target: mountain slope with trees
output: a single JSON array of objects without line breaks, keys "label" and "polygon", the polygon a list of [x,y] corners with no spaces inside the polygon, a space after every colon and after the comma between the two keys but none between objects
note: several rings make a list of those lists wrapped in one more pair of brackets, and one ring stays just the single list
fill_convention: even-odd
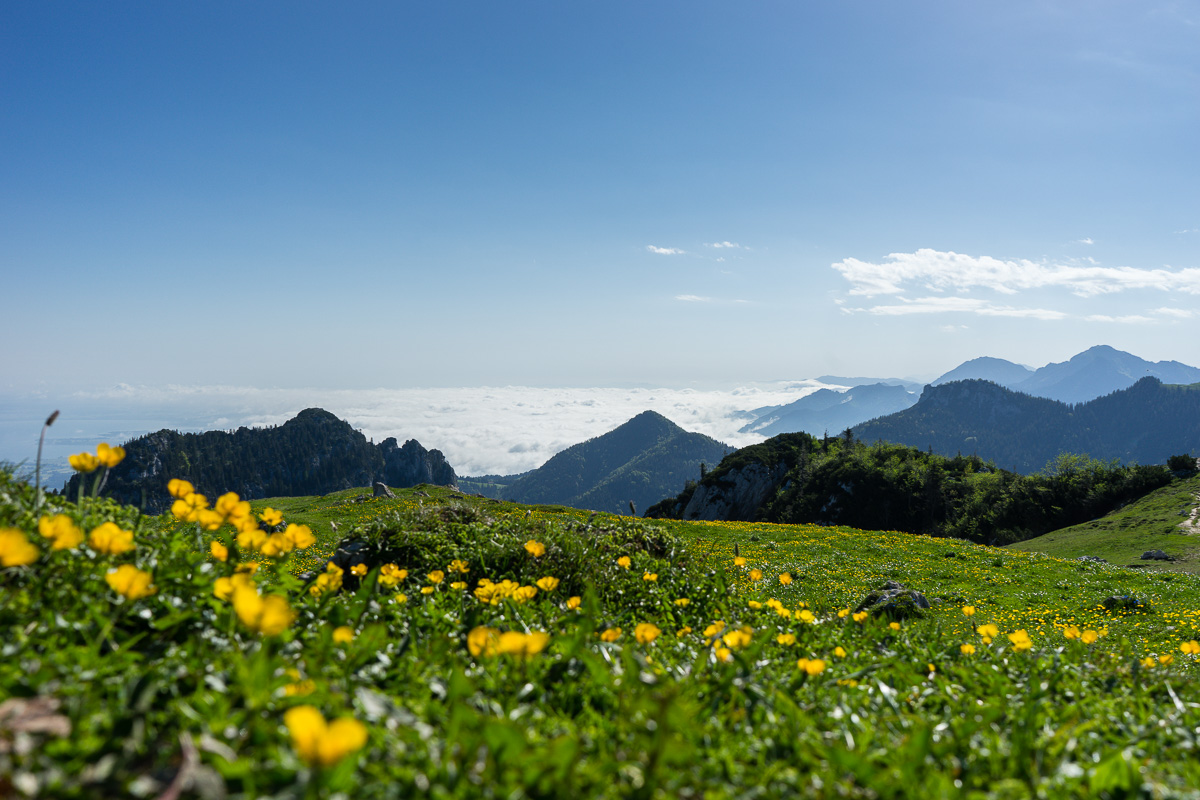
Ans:
[{"label": "mountain slope with trees", "polygon": [[[393,437],[373,445],[347,422],[322,409],[311,408],[279,426],[253,429],[243,427],[234,432],[216,431],[190,433],[162,430],[125,443],[126,458],[108,474],[103,494],[123,503],[139,506],[151,514],[167,510],[172,502],[165,485],[170,478],[186,479],[211,500],[230,490],[246,499],[294,495],[318,495],[354,487],[371,486],[376,480],[400,488],[424,483],[454,485],[457,477],[439,450],[428,451],[413,439],[400,446]],[[77,474],[66,485],[67,496],[76,496],[81,478]]]},{"label": "mountain slope with trees", "polygon": [[468,492],[487,485],[492,496],[521,503],[561,505],[628,515],[630,502],[639,510],[684,488],[687,482],[702,477],[702,465],[716,465],[729,450],[728,446],[701,434],[688,432],[657,412],[646,411],[606,434],[572,446],[554,456],[539,468],[510,479],[497,476],[486,476],[486,481],[463,479],[460,486]]},{"label": "mountain slope with trees", "polygon": [[1101,460],[1117,459],[1125,463],[1161,464],[1174,454],[1200,451],[1200,383],[1187,386],[1163,384],[1149,376],[1126,389],[1075,406],[1010,390],[983,380],[960,381],[927,388],[913,408],[853,427],[855,435],[867,441],[880,440],[908,445],[946,455],[961,453],[976,455],[1023,474],[1037,471],[1063,452],[1084,453]]}]

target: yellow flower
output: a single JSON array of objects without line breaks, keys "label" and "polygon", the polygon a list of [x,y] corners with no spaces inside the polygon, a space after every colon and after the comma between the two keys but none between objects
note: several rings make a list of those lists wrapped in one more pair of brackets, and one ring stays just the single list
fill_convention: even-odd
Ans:
[{"label": "yellow flower", "polygon": [[1032,648],[1032,641],[1024,629],[1020,629],[1008,635],[1008,638],[1012,644],[1014,650],[1019,651],[1028,650]]},{"label": "yellow flower", "polygon": [[707,638],[711,638],[725,630],[726,626],[725,622],[721,620],[717,620],[705,628],[704,635]]},{"label": "yellow flower", "polygon": [[793,580],[790,574],[785,572],[779,576],[779,582],[783,585],[787,585],[792,584]]},{"label": "yellow flower", "polygon": [[962,654],[967,655],[971,655],[975,653],[976,649],[974,645],[967,643],[960,645],[960,650]]},{"label": "yellow flower", "polygon": [[51,541],[51,550],[74,549],[83,541],[83,532],[74,522],[71,518],[63,514],[57,514],[52,517],[46,516],[40,517],[38,526],[40,534]]},{"label": "yellow flower", "polygon": [[368,569],[365,563],[360,563],[351,567],[351,573],[356,576],[361,577],[367,575]]},{"label": "yellow flower", "polygon": [[537,586],[544,591],[550,592],[556,589],[560,582],[558,578],[550,576],[545,576],[536,582]]},{"label": "yellow flower", "polygon": [[685,626],[676,631],[676,637],[680,638],[691,633],[692,633],[692,628],[689,626]]},{"label": "yellow flower", "polygon": [[443,581],[445,576],[443,572],[439,570],[435,570],[427,574],[427,579],[434,584],[439,584]]},{"label": "yellow flower", "polygon": [[284,713],[284,721],[292,740],[293,747],[301,758],[312,766],[331,767],[349,755],[361,749],[367,742],[367,729],[355,719],[343,717],[328,724],[320,711],[312,706],[297,706]]},{"label": "yellow flower", "polygon": [[1196,654],[1200,654],[1200,641],[1192,640],[1191,641],[1185,642],[1180,645],[1181,652],[1194,655]]},{"label": "yellow flower", "polygon": [[511,595],[513,600],[519,604],[523,604],[528,601],[533,599],[536,595],[538,590],[533,586],[520,586]]},{"label": "yellow flower", "polygon": [[171,509],[172,513],[176,518],[186,522],[194,522],[199,520],[199,512],[208,507],[207,498],[203,495],[192,492],[174,502]]},{"label": "yellow flower", "polygon": [[581,604],[581,596],[571,596],[567,601],[566,605],[568,609],[572,610],[576,610],[580,608]]},{"label": "yellow flower", "polygon": [[[282,556],[292,551],[294,547],[293,541],[283,533],[272,533],[266,536],[265,541],[261,541],[258,546],[259,551],[264,555],[272,558]],[[249,533],[239,534],[239,544],[244,536],[251,543],[259,540],[259,536],[266,533],[257,529]]]},{"label": "yellow flower", "polygon": [[354,630],[348,626],[339,626],[333,631],[332,636],[333,642],[337,644],[347,644],[352,642],[355,637]]},{"label": "yellow flower", "polygon": [[869,617],[869,613],[865,611],[853,613],[852,618],[854,622],[860,623],[864,621]]},{"label": "yellow flower", "polygon": [[120,555],[135,548],[132,531],[121,530],[115,523],[105,522],[93,530],[89,536],[88,543],[94,550],[107,555]]},{"label": "yellow flower", "polygon": [[1147,657],[1142,659],[1140,663],[1143,667],[1147,669],[1151,669],[1155,667],[1157,663],[1153,657]]},{"label": "yellow flower", "polygon": [[305,525],[288,524],[282,535],[290,540],[295,549],[305,549],[316,542],[316,538],[309,527]]},{"label": "yellow flower", "polygon": [[1080,637],[1081,633],[1078,627],[1074,626],[1068,626],[1063,629],[1063,634],[1066,639],[1075,639]]},{"label": "yellow flower", "polygon": [[977,628],[977,633],[984,638],[986,644],[991,642],[989,641],[999,635],[999,628],[993,624],[985,624]]},{"label": "yellow flower", "polygon": [[1168,665],[1172,664],[1174,660],[1174,656],[1169,654],[1159,656],[1159,662],[1164,665]]},{"label": "yellow flower", "polygon": [[408,574],[407,570],[398,568],[395,563],[384,565],[380,571],[380,582],[387,586],[394,586],[406,579]]},{"label": "yellow flower", "polygon": [[259,518],[268,526],[273,527],[281,524],[283,520],[282,513],[272,508],[268,507],[259,514]]},{"label": "yellow flower", "polygon": [[450,572],[458,572],[464,574],[469,573],[469,567],[466,562],[458,559],[454,559],[446,570]]},{"label": "yellow flower", "polygon": [[1086,630],[1081,633],[1080,639],[1085,644],[1093,644],[1099,637],[1098,631],[1093,630]]},{"label": "yellow flower", "polygon": [[[256,527],[255,528],[243,531],[237,536],[237,544],[240,549],[244,551],[257,551],[263,548],[274,534],[269,535],[264,531]],[[282,544],[280,540],[276,539],[277,544]]]},{"label": "yellow flower", "polygon": [[32,563],[37,560],[39,552],[35,545],[30,543],[22,531],[12,528],[0,529],[0,566],[5,567],[24,566]]},{"label": "yellow flower", "polygon": [[394,597],[394,601],[397,603],[402,604],[406,603],[407,599],[407,595],[402,593],[397,593]]},{"label": "yellow flower", "polygon": [[844,618],[850,614],[850,610],[847,608],[841,608],[837,613],[838,619]]},{"label": "yellow flower", "polygon": [[525,550],[535,557],[540,557],[545,554],[546,550],[545,546],[541,543],[534,540],[528,540],[524,546]]},{"label": "yellow flower", "polygon": [[467,588],[467,583],[462,581],[456,581],[449,584],[451,589],[458,591],[463,590]]},{"label": "yellow flower", "polygon": [[130,600],[135,600],[155,594],[158,589],[151,584],[152,575],[129,564],[124,564],[115,569],[108,572],[105,576],[106,581],[113,590]]},{"label": "yellow flower", "polygon": [[616,627],[607,629],[599,635],[603,642],[615,642],[621,635],[622,631],[620,627]]},{"label": "yellow flower", "polygon": [[285,685],[284,690],[285,696],[305,696],[312,693],[316,690],[316,682],[310,679],[296,681]]},{"label": "yellow flower", "polygon": [[241,501],[238,495],[234,492],[228,492],[216,500],[214,509],[224,520],[233,521],[243,519],[252,516],[251,508],[248,501]]},{"label": "yellow flower", "polygon": [[490,656],[495,654],[500,631],[484,626],[479,626],[474,628],[468,633],[467,640],[468,649],[474,658],[483,655]]},{"label": "yellow flower", "polygon": [[205,508],[196,510],[195,515],[195,520],[204,530],[213,531],[217,530],[224,524],[225,520],[223,516],[215,510]]},{"label": "yellow flower", "polygon": [[189,495],[195,493],[195,487],[187,480],[177,479],[171,479],[168,483],[168,491],[171,496],[177,499],[183,499]]},{"label": "yellow flower", "polygon": [[800,611],[796,618],[806,623],[815,623],[815,616],[808,608]]},{"label": "yellow flower", "polygon": [[430,595],[436,591],[436,586],[426,586],[421,588],[421,593],[425,595]]},{"label": "yellow flower", "polygon": [[969,617],[975,615],[975,607],[971,605],[964,605],[962,608],[962,615]]},{"label": "yellow flower", "polygon": [[630,557],[626,556],[622,556],[617,559],[617,564],[621,567],[627,569],[631,568],[631,561]]},{"label": "yellow flower", "polygon": [[71,455],[67,458],[70,465],[75,471],[83,473],[90,473],[96,470],[100,465],[99,459],[95,456],[87,452]]},{"label": "yellow flower", "polygon": [[778,643],[785,646],[790,646],[795,644],[796,638],[794,634],[790,633],[781,633],[776,638]]},{"label": "yellow flower", "polygon": [[842,646],[836,646],[833,652],[836,657],[841,658],[846,658],[846,652]]},{"label": "yellow flower", "polygon": [[103,442],[98,445],[97,452],[97,459],[99,463],[108,468],[112,468],[118,465],[125,457],[125,450],[121,447],[112,447]]},{"label": "yellow flower", "polygon": [[820,659],[814,659],[800,658],[797,663],[797,668],[804,672],[810,676],[815,676],[823,672],[826,667],[826,663]]},{"label": "yellow flower", "polygon": [[548,633],[535,631],[528,634],[512,631],[499,634],[495,647],[496,653],[501,654],[513,655],[522,658],[526,658],[542,651],[548,645],[550,638]]},{"label": "yellow flower", "polygon": [[749,575],[750,579],[757,582],[762,579],[763,575],[762,571],[756,568],[750,570]]},{"label": "yellow flower", "polygon": [[753,630],[746,625],[741,628],[724,634],[721,639],[726,646],[734,650],[743,648],[749,645],[752,639]]},{"label": "yellow flower", "polygon": [[690,604],[690,599],[685,597],[674,600],[674,604],[681,607],[685,607]]},{"label": "yellow flower", "polygon": [[227,561],[229,552],[228,547],[221,542],[216,540],[210,541],[210,551],[213,557],[222,562]]},{"label": "yellow flower", "polygon": [[218,599],[225,600],[231,600],[233,592],[238,586],[254,587],[254,582],[248,573],[239,572],[229,577],[222,577],[215,580],[213,593]]},{"label": "yellow flower", "polygon": [[254,586],[242,584],[234,587],[232,597],[235,612],[245,626],[265,636],[275,636],[287,629],[297,617],[284,597],[272,594],[262,598]]},{"label": "yellow flower", "polygon": [[901,623],[894,621],[889,623],[889,627],[891,630],[898,631],[901,629]]},{"label": "yellow flower", "polygon": [[716,661],[723,662],[727,662],[733,659],[733,653],[731,649],[723,647],[717,646],[713,650]]},{"label": "yellow flower", "polygon": [[734,566],[743,566],[747,563],[747,559],[744,557],[738,556],[733,559]]},{"label": "yellow flower", "polygon": [[642,622],[635,627],[635,637],[638,643],[643,644],[650,644],[661,634],[661,630],[657,626],[652,623]]},{"label": "yellow flower", "polygon": [[748,607],[753,610],[758,610],[762,608],[763,604],[758,601],[752,600],[748,602]]},{"label": "yellow flower", "polygon": [[644,572],[643,576],[643,580],[649,582],[656,582],[658,578],[658,573]]}]

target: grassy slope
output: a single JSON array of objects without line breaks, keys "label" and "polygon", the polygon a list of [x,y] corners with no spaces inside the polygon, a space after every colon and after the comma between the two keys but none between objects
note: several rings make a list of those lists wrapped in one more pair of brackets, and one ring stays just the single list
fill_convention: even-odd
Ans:
[{"label": "grassy slope", "polygon": [[[731,583],[748,598],[778,587],[777,576],[786,571],[796,579],[785,594],[818,609],[852,608],[874,587],[893,579],[943,601],[932,616],[946,625],[967,630],[958,607],[973,603],[980,611],[975,623],[993,622],[1006,631],[1025,627],[1034,638],[1057,642],[1062,626],[1107,627],[1113,636],[1126,639],[1135,653],[1170,652],[1184,632],[1187,639],[1200,635],[1200,579],[1186,573],[1187,561],[1139,570],[1075,562],[1075,553],[1047,554],[1036,548],[991,548],[962,541],[838,527],[735,522],[654,521],[684,540],[692,551],[709,559],[715,568],[728,570]],[[601,520],[618,518],[560,506],[530,506],[468,496],[442,487],[424,486],[396,491],[396,499],[354,500],[370,492],[352,489],[322,497],[276,498],[253,503],[256,512],[268,506],[280,509],[289,521],[311,525],[319,544],[292,559],[293,573],[318,568],[339,541],[328,523],[337,522],[341,536],[355,525],[371,521],[393,510],[449,503],[480,505],[490,516],[526,519]],[[1112,595],[1132,595],[1149,601],[1158,613],[1127,618],[1106,613],[1097,604]],[[1147,498],[1149,504],[1179,511],[1173,500],[1200,485],[1200,478],[1185,482],[1170,495],[1169,487]],[[764,571],[764,582],[755,586],[744,570],[732,568],[733,550]],[[1136,555],[1154,545],[1138,546]]]},{"label": "grassy slope", "polygon": [[[1061,559],[1074,559],[1084,555],[1098,556],[1116,565],[1131,566],[1153,572],[1181,572],[1200,575],[1200,538],[1181,534],[1178,526],[1196,505],[1196,495],[1200,490],[1200,475],[1175,482],[1099,519],[1051,532],[1039,537],[1010,545],[1009,550],[1044,553]],[[1176,562],[1140,561],[1141,553],[1157,548],[1176,558]]]}]

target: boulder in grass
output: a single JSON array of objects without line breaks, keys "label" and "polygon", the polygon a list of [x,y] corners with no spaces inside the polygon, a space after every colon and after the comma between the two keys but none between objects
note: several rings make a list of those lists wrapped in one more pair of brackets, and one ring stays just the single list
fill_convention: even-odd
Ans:
[{"label": "boulder in grass", "polygon": [[1140,557],[1141,560],[1154,560],[1173,561],[1173,558],[1160,549],[1154,549],[1156,550],[1145,551]]},{"label": "boulder in grass", "polygon": [[1078,557],[1078,561],[1090,563],[1105,564],[1109,563],[1106,559],[1096,556],[1086,555]]},{"label": "boulder in grass", "polygon": [[929,602],[922,593],[905,587],[896,581],[888,581],[882,586],[871,591],[856,608],[856,612],[866,611],[874,616],[885,616],[894,620],[899,620],[922,616],[924,611],[931,607]]},{"label": "boulder in grass", "polygon": [[1125,595],[1123,596],[1111,596],[1103,600],[1102,604],[1105,609],[1110,612],[1123,612],[1146,613],[1151,611],[1150,604],[1132,595]]},{"label": "boulder in grass", "polygon": [[374,497],[394,498],[395,496],[388,486],[382,482],[378,481],[374,483]]}]

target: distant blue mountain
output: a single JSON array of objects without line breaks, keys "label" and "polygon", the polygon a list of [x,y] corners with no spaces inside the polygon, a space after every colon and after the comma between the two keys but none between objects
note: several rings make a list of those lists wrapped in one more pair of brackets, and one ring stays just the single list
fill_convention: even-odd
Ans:
[{"label": "distant blue mountain", "polygon": [[1035,370],[1003,359],[985,356],[967,361],[933,381],[931,385],[936,385],[963,380],[985,380],[1010,388],[1030,378],[1035,374]]},{"label": "distant blue mountain", "polygon": [[1065,362],[1049,364],[1037,370],[1025,380],[1008,386],[1016,391],[1069,403],[1081,403],[1130,387],[1143,378],[1152,377],[1166,384],[1191,384],[1200,382],[1200,369],[1174,361],[1151,362],[1108,346],[1095,346]]},{"label": "distant blue mountain", "polygon": [[883,383],[856,386],[843,392],[830,389],[821,389],[790,404],[762,409],[757,419],[742,428],[743,433],[756,433],[769,437],[782,433],[805,432],[813,435],[836,434],[871,419],[904,410],[916,403],[919,395],[908,390],[905,385],[891,385]]}]

